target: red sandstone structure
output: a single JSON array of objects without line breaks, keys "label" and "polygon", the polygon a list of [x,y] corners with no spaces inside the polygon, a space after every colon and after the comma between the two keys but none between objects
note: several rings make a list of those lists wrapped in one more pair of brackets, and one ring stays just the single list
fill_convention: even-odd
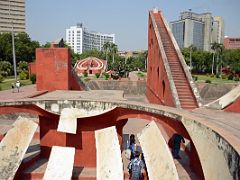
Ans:
[{"label": "red sandstone structure", "polygon": [[228,36],[224,37],[224,45],[225,49],[240,49],[240,38],[238,37],[239,38],[230,37],[226,37]]},{"label": "red sandstone structure", "polygon": [[[168,141],[175,132],[181,134],[187,142],[182,148],[182,152],[189,158],[189,167],[194,175],[200,179],[239,179],[240,171],[240,152],[239,115],[221,111],[229,108],[236,112],[240,112],[239,99],[240,95],[237,88],[231,95],[206,106],[215,110],[201,108],[201,100],[196,89],[180,52],[164,18],[163,13],[156,10],[149,12],[149,60],[147,86],[146,94],[150,102],[155,104],[149,104],[142,102],[128,101],[115,91],[68,91],[68,90],[80,88],[72,71],[69,52],[67,48],[36,49],[36,58],[37,89],[54,91],[41,96],[16,100],[0,101],[0,114],[19,113],[23,112],[37,115],[39,131],[34,132],[33,138],[20,130],[23,138],[33,139],[30,145],[39,147],[39,151],[33,154],[29,154],[33,151],[30,147],[24,158],[19,156],[20,150],[24,149],[23,145],[9,148],[15,150],[11,156],[2,148],[0,153],[3,158],[0,167],[0,178],[29,179],[39,179],[49,177],[49,171],[56,176],[56,172],[47,167],[54,158],[53,148],[67,149],[71,157],[63,157],[64,163],[73,158],[72,164],[64,169],[69,172],[72,179],[90,180],[98,178],[103,179],[115,175],[115,167],[122,167],[121,157],[116,154],[120,160],[120,164],[108,164],[113,160],[106,152],[113,150],[103,136],[99,137],[105,140],[105,144],[99,144],[96,131],[115,126],[117,139],[123,151],[123,129],[127,122],[134,118],[157,122],[158,128],[147,134],[148,125],[139,137],[140,142],[143,147],[148,174],[145,179],[153,177],[171,179],[179,179],[184,178],[176,168],[177,164],[171,156],[171,150],[167,145]],[[12,144],[5,145],[5,140],[11,140],[11,132],[7,132],[0,145],[8,146]],[[127,172],[123,173],[116,177],[123,177],[128,178]],[[66,110],[73,112],[66,116],[62,113]],[[99,165],[102,161],[106,164],[99,170]],[[63,129],[59,128],[61,123],[66,123]],[[143,135],[150,135],[145,142]],[[96,154],[100,154],[103,158],[99,160]],[[160,149],[154,147],[160,142]],[[18,130],[16,126],[12,134]],[[161,136],[161,141],[155,138]],[[163,153],[161,147],[166,147]],[[107,136],[111,141],[113,137]],[[164,164],[161,169],[157,168]],[[19,167],[17,161],[21,162]],[[38,140],[39,144],[34,143]]]},{"label": "red sandstone structure", "polygon": [[148,49],[148,67],[147,86],[147,90],[146,94],[150,102],[179,108],[188,109],[193,109],[201,106],[201,102],[199,94],[197,89],[194,85],[192,78],[187,68],[185,61],[169,27],[161,12],[159,13],[150,12],[149,18]]},{"label": "red sandstone structure", "polygon": [[78,75],[80,75],[84,73],[85,70],[88,74],[92,75],[91,74],[101,73],[106,71],[107,63],[107,61],[105,60],[99,59],[95,57],[90,57],[80,60],[77,61],[75,66],[75,70]]}]

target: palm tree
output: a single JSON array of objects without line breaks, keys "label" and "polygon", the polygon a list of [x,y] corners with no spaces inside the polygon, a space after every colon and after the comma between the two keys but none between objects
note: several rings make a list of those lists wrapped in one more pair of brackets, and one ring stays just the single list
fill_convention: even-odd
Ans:
[{"label": "palm tree", "polygon": [[117,54],[118,49],[116,44],[112,43],[110,43],[110,51],[113,59],[112,60],[113,65],[115,62],[115,57],[114,59],[116,52]]},{"label": "palm tree", "polygon": [[212,43],[211,44],[211,49],[213,50],[213,54],[212,65],[212,74],[214,74],[213,71],[214,67],[215,55],[218,47],[218,43],[216,42]]},{"label": "palm tree", "polygon": [[[216,51],[217,53],[217,61],[216,70],[216,74],[218,74],[219,70],[219,64],[221,67],[220,73],[223,73],[221,72],[222,70],[222,55],[224,48],[223,44],[218,44]],[[220,61],[219,63],[219,59],[220,57]]]},{"label": "palm tree", "polygon": [[108,55],[110,52],[110,43],[109,42],[105,42],[103,45],[103,47],[102,47],[104,52],[105,52],[106,59],[108,62]]}]

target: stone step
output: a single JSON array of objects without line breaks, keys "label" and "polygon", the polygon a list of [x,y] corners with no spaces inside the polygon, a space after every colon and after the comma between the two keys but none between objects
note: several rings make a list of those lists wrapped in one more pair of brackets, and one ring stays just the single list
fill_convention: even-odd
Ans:
[{"label": "stone step", "polygon": [[[46,169],[48,161],[48,159],[42,158],[36,161],[30,166],[23,170],[23,171],[21,174],[21,179],[28,180],[32,179],[30,180],[42,179]],[[91,167],[74,167],[73,170],[72,176],[72,180],[96,180],[96,169]]]}]

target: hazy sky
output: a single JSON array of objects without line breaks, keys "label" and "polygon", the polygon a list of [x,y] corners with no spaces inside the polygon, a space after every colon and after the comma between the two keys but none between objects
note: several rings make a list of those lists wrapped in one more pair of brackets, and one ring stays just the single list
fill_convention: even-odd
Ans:
[{"label": "hazy sky", "polygon": [[171,21],[179,19],[180,12],[190,9],[194,12],[200,13],[209,11],[215,16],[223,16],[225,23],[225,35],[237,37],[240,37],[240,0],[26,0],[26,20],[27,32],[33,40],[37,40],[43,43],[57,39],[61,37],[65,38],[65,29],[76,24],[78,22],[82,22],[84,27],[85,27],[89,30],[105,33],[115,33],[116,43],[120,50],[128,50],[147,49],[147,35],[148,15],[148,11],[154,7],[158,7],[158,9],[162,10],[167,20]]}]

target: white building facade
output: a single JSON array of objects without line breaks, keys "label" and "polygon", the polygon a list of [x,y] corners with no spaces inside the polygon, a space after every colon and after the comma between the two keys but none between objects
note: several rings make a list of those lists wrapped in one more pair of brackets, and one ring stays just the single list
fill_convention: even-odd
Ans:
[{"label": "white building facade", "polygon": [[89,31],[85,28],[83,28],[82,24],[77,24],[77,26],[72,26],[68,29],[66,29],[66,43],[67,43],[69,47],[71,47],[74,51],[76,53],[82,54],[84,51],[89,50],[96,49],[101,51],[103,46],[106,42],[115,43],[115,34],[104,34],[97,32]]}]

